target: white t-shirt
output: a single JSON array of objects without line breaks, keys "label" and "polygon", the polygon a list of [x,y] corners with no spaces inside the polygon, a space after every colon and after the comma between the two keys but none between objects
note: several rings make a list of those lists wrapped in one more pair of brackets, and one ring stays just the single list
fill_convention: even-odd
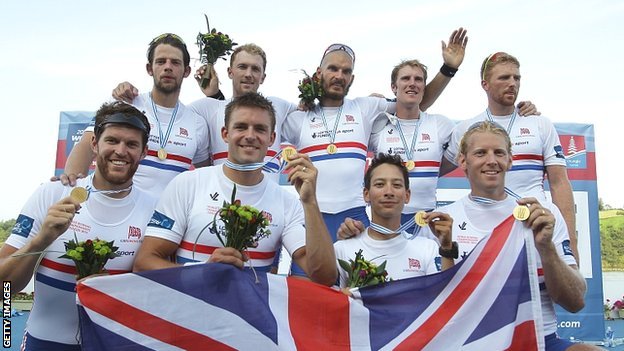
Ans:
[{"label": "white t-shirt", "polygon": [[[170,180],[177,175],[189,169],[192,165],[205,161],[209,158],[209,151],[210,139],[207,125],[202,117],[197,114],[180,102],[176,114],[176,118],[171,130],[165,149],[167,153],[167,158],[161,161],[157,156],[158,150],[161,148],[158,121],[164,138],[165,138],[174,108],[167,108],[156,105],[158,120],[154,114],[149,92],[138,95],[131,104],[144,113],[148,119],[151,129],[148,144],[148,155],[141,162],[133,178],[135,186],[158,197]],[[85,131],[94,131],[94,120],[91,125]]]},{"label": "white t-shirt", "polygon": [[[179,245],[176,255],[178,263],[197,261],[207,261],[214,250],[223,246],[209,225],[215,219],[215,215],[222,206],[224,201],[230,202],[234,184],[223,172],[224,165],[217,165],[186,172],[175,178],[164,191],[148,226],[146,235],[169,240]],[[250,186],[236,185],[236,199],[240,199],[243,205],[249,205],[264,212],[270,223],[269,228],[272,234],[260,240],[256,248],[249,248],[248,255],[253,266],[257,268],[269,267],[272,263],[277,249],[283,244],[291,255],[305,244],[304,212],[298,197],[282,188],[276,183],[264,177],[258,185]],[[224,225],[217,217],[217,227],[222,234]]]},{"label": "white t-shirt", "polygon": [[[361,248],[363,257],[367,260],[379,265],[386,261],[386,269],[389,278],[396,280],[410,278],[440,272],[441,259],[438,254],[438,244],[433,240],[423,237],[417,237],[408,241],[402,234],[387,240],[377,240],[370,237],[367,229],[355,238],[337,241],[334,245],[336,258],[348,262],[355,259],[356,254]],[[347,287],[348,273],[338,265],[340,277],[340,287]]]},{"label": "white t-shirt", "polygon": [[[114,245],[119,247],[117,252],[120,256],[108,261],[105,267],[111,274],[131,272],[136,251],[143,240],[146,226],[154,209],[156,198],[134,187],[129,195],[121,199],[115,199],[99,193],[92,193],[74,218],[68,230],[60,236],[46,249],[47,253],[38,268],[35,277],[34,291],[36,296],[26,327],[27,332],[38,339],[68,344],[77,344],[76,336],[78,332],[78,313],[76,305],[75,280],[76,271],[72,260],[58,257],[65,253],[64,243],[77,237],[79,241],[98,238],[109,241],[114,240]],[[21,211],[12,233],[5,243],[19,250],[31,240],[38,235],[49,208],[64,197],[68,196],[72,188],[64,186],[59,181],[42,184],[29,199]],[[77,186],[85,187],[91,184],[93,175],[86,178],[77,180]]]},{"label": "white t-shirt", "polygon": [[407,148],[411,147],[416,130],[418,134],[412,153],[412,159],[416,165],[410,172],[408,169],[411,195],[410,201],[404,208],[403,213],[408,214],[415,213],[420,210],[430,210],[436,207],[436,191],[441,160],[455,124],[445,116],[429,114],[421,111],[419,119],[399,119],[395,117],[385,125],[383,130],[371,136],[369,150],[375,153],[399,154],[404,161],[408,160],[405,150],[405,146],[396,123],[400,123],[401,128]]},{"label": "white t-shirt", "polygon": [[[493,229],[510,215],[517,204],[515,199],[509,196],[505,200],[492,204],[483,204],[472,201],[468,195],[453,203],[439,208],[438,211],[448,213],[453,219],[453,240],[458,242],[460,258],[456,262],[462,260],[476,245],[482,238],[492,233]],[[555,217],[556,221],[552,240],[561,259],[568,265],[576,265],[575,259],[569,247],[569,238],[565,222],[558,208],[551,204],[545,204],[551,211]],[[545,287],[541,260],[537,249],[533,247],[537,263],[544,328],[544,335],[553,334],[557,329],[556,316],[553,303]],[[431,238],[433,236],[428,227],[424,227],[421,235]]]},{"label": "white t-shirt", "polygon": [[[299,152],[308,154],[318,171],[317,188],[317,197],[321,212],[335,214],[352,208],[365,206],[362,193],[364,172],[366,163],[367,149],[371,133],[380,130],[388,118],[384,115],[379,115],[388,108],[388,103],[385,99],[369,97],[352,99],[345,99],[342,107],[327,107],[323,109],[327,124],[327,129],[323,122],[320,105],[307,112],[297,111],[291,114],[284,124],[282,131],[284,139],[293,144]],[[340,115],[335,138],[333,142],[337,147],[337,153],[329,154],[327,148],[331,142],[330,135],[334,129],[336,118],[340,111]],[[378,126],[373,122],[379,118],[381,122]]]},{"label": "white t-shirt", "polygon": [[[546,200],[543,184],[546,167],[551,165],[566,166],[565,158],[560,143],[558,135],[551,121],[544,116],[516,117],[512,127],[508,128],[512,115],[507,116],[492,116],[495,121],[508,131],[512,144],[512,152],[513,158],[512,169],[506,173],[505,185],[513,191],[523,197],[533,196],[541,201]],[[444,156],[450,161],[456,164],[459,151],[459,144],[463,135],[474,123],[487,120],[487,113],[484,112],[474,118],[460,122],[453,132],[449,145]]]},{"label": "white t-shirt", "polygon": [[[225,112],[225,107],[233,99],[223,100],[218,100],[210,98],[204,98],[191,103],[188,107],[204,118],[209,127],[211,144],[210,149],[214,165],[224,164],[228,154],[228,147],[221,135],[221,130],[224,126]],[[282,99],[275,97],[267,97],[271,102],[275,110],[276,124],[275,126],[276,138],[275,142],[268,148],[265,161],[270,161],[268,166],[277,171],[280,166],[279,158],[272,159],[280,150],[281,136],[281,132],[282,125],[290,113],[297,110],[297,106]],[[264,173],[271,179],[277,182],[279,179],[279,173]]]}]

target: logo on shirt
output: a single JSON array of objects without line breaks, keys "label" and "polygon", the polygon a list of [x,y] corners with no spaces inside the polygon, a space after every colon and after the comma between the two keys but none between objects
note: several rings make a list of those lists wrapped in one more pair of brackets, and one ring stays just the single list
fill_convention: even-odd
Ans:
[{"label": "logo on shirt", "polygon": [[422,133],[421,136],[421,141],[426,142],[432,141],[431,140],[430,135],[427,133]]},{"label": "logo on shirt", "polygon": [[467,224],[468,223],[464,222],[459,225],[458,226],[460,230],[464,231],[466,230],[466,226]]},{"label": "logo on shirt", "polygon": [[389,128],[391,129],[388,129],[387,133],[389,134],[393,134],[394,129],[393,128]]},{"label": "logo on shirt", "polygon": [[267,219],[270,222],[268,223],[272,223],[272,214],[268,212],[263,210],[262,213],[263,217]]},{"label": "logo on shirt", "polygon": [[529,128],[520,128],[520,135],[529,135],[531,134]]},{"label": "logo on shirt", "polygon": [[555,153],[557,158],[565,159],[565,157],[563,153],[563,150],[561,145],[556,145],[554,148]]},{"label": "logo on shirt", "polygon": [[173,226],[175,222],[174,220],[157,211],[154,211],[154,213],[148,224],[148,227],[154,227],[161,228],[169,230],[172,229]]},{"label": "logo on shirt", "polygon": [[33,223],[34,223],[34,219],[30,217],[20,214],[18,217],[14,226],[11,233],[14,234],[27,238],[32,229]]},{"label": "logo on shirt", "polygon": [[141,228],[132,226],[129,226],[128,229],[128,234],[127,238],[129,239],[133,238],[140,239],[142,235],[141,230]]},{"label": "logo on shirt", "polygon": [[417,259],[412,258],[408,258],[408,265],[409,269],[421,269],[421,264],[419,260]]},{"label": "logo on shirt", "polygon": [[346,116],[345,114],[345,119],[346,123],[356,123],[356,121],[353,115],[351,115],[347,114]]},{"label": "logo on shirt", "polygon": [[570,247],[570,241],[568,240],[564,240],[561,245],[562,245],[562,247],[564,255],[568,255],[572,256],[574,255]]},{"label": "logo on shirt", "polygon": [[180,127],[179,130],[179,135],[182,136],[188,137],[188,133],[187,129]]},{"label": "logo on shirt", "polygon": [[210,198],[214,201],[218,201],[218,196],[219,196],[218,192],[214,192],[216,193],[210,194]]}]

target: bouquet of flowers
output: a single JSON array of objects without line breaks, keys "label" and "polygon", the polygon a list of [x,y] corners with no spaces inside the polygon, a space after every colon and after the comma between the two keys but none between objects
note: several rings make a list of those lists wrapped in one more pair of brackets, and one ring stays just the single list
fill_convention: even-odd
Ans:
[{"label": "bouquet of flowers", "polygon": [[369,286],[387,282],[391,280],[388,276],[388,274],[385,268],[387,261],[385,261],[381,264],[377,265],[365,259],[362,254],[362,250],[361,249],[356,253],[355,260],[349,259],[349,262],[339,259],[338,259],[340,267],[348,273],[347,286],[351,288]]},{"label": "bouquet of flowers", "polygon": [[217,32],[215,28],[210,29],[208,18],[205,14],[208,32],[203,34],[200,32],[197,37],[197,44],[199,47],[200,62],[207,65],[206,69],[203,75],[200,83],[202,88],[205,88],[209,83],[211,76],[211,67],[219,58],[226,59],[223,56],[230,54],[234,45],[237,45],[228,35],[220,32]]},{"label": "bouquet of flowers", "polygon": [[101,240],[97,238],[93,240],[89,239],[85,241],[79,241],[76,236],[75,239],[64,243],[66,251],[60,258],[67,258],[74,261],[77,272],[77,279],[81,279],[91,275],[105,272],[104,267],[108,260],[120,256],[115,252],[119,249],[114,245],[114,241],[109,241]]},{"label": "bouquet of flowers", "polygon": [[[241,205],[241,200],[235,199],[236,191],[236,184],[232,193],[231,202],[224,201],[221,209],[215,214],[215,218],[212,223],[212,230],[224,247],[231,247],[244,252],[247,248],[255,246],[259,240],[270,235],[269,224],[269,220],[263,216],[265,215],[254,207],[247,205]],[[217,222],[216,217],[218,213],[225,227],[225,233],[221,233],[217,228]]]},{"label": "bouquet of flowers", "polygon": [[315,71],[311,78],[305,70],[301,70],[305,76],[302,80],[299,81],[298,89],[300,93],[299,97],[304,104],[311,110],[314,106],[315,100],[320,99],[323,95],[323,91],[320,78]]}]

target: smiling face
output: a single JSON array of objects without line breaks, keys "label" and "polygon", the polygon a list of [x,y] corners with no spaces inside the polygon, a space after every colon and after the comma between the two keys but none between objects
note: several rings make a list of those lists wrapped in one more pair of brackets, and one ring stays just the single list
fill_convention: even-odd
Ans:
[{"label": "smiling face", "polygon": [[391,88],[397,99],[397,104],[401,104],[406,106],[419,106],[422,100],[424,94],[426,81],[426,75],[422,68],[416,66],[406,65],[398,70],[395,81],[391,84]]},{"label": "smiling face", "polygon": [[498,200],[504,197],[505,173],[512,167],[512,157],[508,140],[505,135],[494,133],[490,131],[477,131],[477,132],[466,134],[462,140],[463,150],[458,157],[459,165],[466,175],[471,186],[471,194],[475,196],[480,196]]},{"label": "smiling face", "polygon": [[273,131],[271,115],[266,109],[256,107],[244,106],[240,106],[233,109],[229,117],[228,124],[222,128],[222,138],[228,145],[228,159],[232,162],[238,164],[247,164],[251,163],[262,162],[266,154],[268,147],[273,144],[275,137],[275,132]]},{"label": "smiling face", "polygon": [[147,152],[147,145],[143,144],[143,134],[140,130],[121,124],[110,124],[105,127],[98,139],[94,138],[92,142],[92,149],[96,155],[96,168],[94,182],[97,180],[99,184],[95,184],[98,188],[107,190],[124,188],[132,185],[132,178],[136,171],[140,162],[145,156]]},{"label": "smiling face", "polygon": [[183,78],[187,77],[190,73],[190,67],[185,65],[182,51],[178,48],[167,44],[160,44],[155,48],[153,62],[147,64],[146,67],[148,74],[153,77],[154,85],[155,89],[165,94],[179,93],[181,88]]},{"label": "smiling face", "polygon": [[233,96],[236,97],[249,92],[257,92],[260,86],[263,82],[266,76],[264,72],[264,60],[261,55],[250,53],[246,51],[240,51],[234,57],[228,70],[228,77],[232,79],[233,89]]},{"label": "smiling face", "polygon": [[388,222],[392,220],[400,219],[403,208],[409,202],[410,196],[410,191],[406,186],[403,174],[397,165],[388,163],[384,163],[377,166],[371,173],[369,190],[365,188],[363,193],[365,201],[371,203],[371,212],[373,221],[377,222]]}]

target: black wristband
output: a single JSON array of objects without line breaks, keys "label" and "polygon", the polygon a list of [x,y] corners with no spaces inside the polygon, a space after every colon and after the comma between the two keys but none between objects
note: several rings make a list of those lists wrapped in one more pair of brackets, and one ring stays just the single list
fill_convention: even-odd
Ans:
[{"label": "black wristband", "polygon": [[211,96],[206,96],[209,98],[211,98],[219,100],[225,100],[225,97],[223,93],[219,90],[217,90],[219,91],[215,94]]},{"label": "black wristband", "polygon": [[458,69],[456,68],[451,67],[445,64],[444,63],[440,69],[440,73],[445,76],[451,78],[457,73]]},{"label": "black wristband", "polygon": [[443,249],[440,245],[439,250],[439,255],[442,257],[447,258],[458,259],[459,255],[458,246],[458,242],[454,241],[453,240],[451,249]]}]

